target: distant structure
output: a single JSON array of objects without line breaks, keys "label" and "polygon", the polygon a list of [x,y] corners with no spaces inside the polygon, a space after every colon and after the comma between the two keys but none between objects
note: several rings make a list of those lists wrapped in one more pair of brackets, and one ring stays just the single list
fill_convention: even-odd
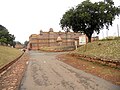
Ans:
[{"label": "distant structure", "polygon": [[43,32],[41,29],[39,34],[33,34],[29,37],[29,41],[28,48],[32,50],[38,50],[42,47],[46,47],[57,46],[74,46],[75,45],[75,41],[77,41],[79,44],[79,36],[80,36],[83,34],[79,32],[80,33],[69,32],[71,31],[64,32],[58,31],[60,32],[54,32],[52,28],[50,28],[48,32]]},{"label": "distant structure", "polygon": [[16,44],[15,47],[17,49],[23,49],[23,45],[19,44]]}]

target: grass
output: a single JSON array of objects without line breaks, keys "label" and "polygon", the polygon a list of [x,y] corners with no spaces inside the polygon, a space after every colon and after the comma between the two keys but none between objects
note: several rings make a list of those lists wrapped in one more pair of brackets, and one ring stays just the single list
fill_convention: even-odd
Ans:
[{"label": "grass", "polygon": [[23,53],[21,51],[14,48],[12,48],[4,46],[0,46],[0,68],[7,64],[8,63],[15,59]]},{"label": "grass", "polygon": [[[120,69],[116,68],[118,69],[110,67],[105,64],[98,63],[93,61],[94,62],[90,62],[85,59],[87,58],[77,56],[80,54],[84,56],[85,55],[89,57],[92,57],[101,58],[105,60],[116,60],[120,62],[120,38],[114,38],[116,39],[112,39],[106,40],[106,39],[99,41],[97,41],[89,43],[86,45],[80,47],[76,50],[65,55],[61,55],[60,60],[76,68],[84,71],[88,73],[90,73],[97,76],[109,81],[110,81],[115,84],[120,85]],[[76,54],[76,56],[73,55]]]},{"label": "grass", "polygon": [[115,60],[119,60],[120,62],[120,40],[119,39],[117,40],[100,41],[96,41],[91,43],[89,43],[86,45],[82,46],[75,51],[75,53],[86,55],[91,57],[104,58],[108,59],[112,60],[110,59]]},{"label": "grass", "polygon": [[97,76],[109,81],[110,81],[115,84],[120,85],[120,70],[118,69],[113,68],[106,65],[104,65],[94,62],[90,62],[82,58],[77,57],[75,56],[71,56],[71,54],[64,54],[60,56],[59,55],[59,60],[60,60],[76,68],[84,71],[88,73],[90,73]]}]

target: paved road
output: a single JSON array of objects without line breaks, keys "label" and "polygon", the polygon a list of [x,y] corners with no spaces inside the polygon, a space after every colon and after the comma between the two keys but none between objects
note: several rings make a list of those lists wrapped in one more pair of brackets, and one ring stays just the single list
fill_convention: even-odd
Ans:
[{"label": "paved road", "polygon": [[120,87],[112,84],[111,83],[104,80],[100,78],[84,72],[80,70],[74,68],[60,61],[59,61],[55,58],[56,56],[57,55],[62,53],[49,53],[43,52],[39,53],[34,51],[31,51],[30,54],[30,60],[28,66],[28,67],[24,76],[22,82],[20,86],[20,90],[120,90]]}]

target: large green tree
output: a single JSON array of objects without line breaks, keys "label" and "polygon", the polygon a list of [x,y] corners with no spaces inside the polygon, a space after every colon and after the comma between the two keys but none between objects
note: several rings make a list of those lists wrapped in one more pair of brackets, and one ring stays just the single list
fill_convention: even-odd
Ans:
[{"label": "large green tree", "polygon": [[15,39],[14,35],[10,34],[6,28],[4,26],[0,25],[0,43],[3,44],[8,44],[6,45],[10,44],[12,47],[14,45],[14,41]]},{"label": "large green tree", "polygon": [[114,6],[114,2],[111,0],[104,0],[104,2],[102,1],[93,3],[89,0],[85,0],[87,1],[83,1],[80,5],[79,3],[75,8],[72,8],[65,12],[65,13],[60,21],[60,24],[62,28],[72,29],[75,33],[76,32],[80,31],[85,33],[88,38],[88,42],[92,42],[91,41],[92,34],[96,31],[98,35],[99,34],[101,29],[103,29],[105,26],[108,30],[109,28],[109,26],[112,25],[115,18],[115,16],[119,16],[120,12],[120,8]]}]

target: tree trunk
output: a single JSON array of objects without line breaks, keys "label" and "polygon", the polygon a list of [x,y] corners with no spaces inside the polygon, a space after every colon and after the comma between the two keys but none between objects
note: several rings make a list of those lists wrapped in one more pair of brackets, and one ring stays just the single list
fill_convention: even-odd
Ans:
[{"label": "tree trunk", "polygon": [[87,35],[88,39],[88,43],[91,42],[91,36],[93,35]]},{"label": "tree trunk", "polygon": [[91,42],[91,38],[93,33],[93,30],[91,29],[87,29],[89,30],[85,30],[84,32],[88,38],[88,43]]}]

